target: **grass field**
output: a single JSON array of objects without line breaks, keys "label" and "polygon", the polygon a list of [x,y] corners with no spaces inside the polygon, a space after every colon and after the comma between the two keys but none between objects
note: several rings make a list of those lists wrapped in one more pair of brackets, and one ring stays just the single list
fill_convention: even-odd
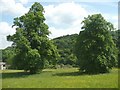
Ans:
[{"label": "grass field", "polygon": [[111,69],[113,70],[109,73],[105,74],[94,75],[90,75],[78,73],[78,69],[76,68],[71,68],[69,69],[47,69],[43,70],[43,72],[36,74],[32,75],[28,75],[28,73],[24,73],[23,71],[17,70],[7,70],[3,71],[2,78],[2,87],[5,88],[118,88],[118,69]]}]

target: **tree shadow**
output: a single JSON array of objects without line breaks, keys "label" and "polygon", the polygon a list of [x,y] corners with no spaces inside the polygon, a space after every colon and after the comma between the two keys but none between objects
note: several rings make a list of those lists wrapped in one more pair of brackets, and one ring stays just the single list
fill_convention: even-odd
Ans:
[{"label": "tree shadow", "polygon": [[8,73],[2,73],[2,79],[11,78],[19,78],[28,77],[26,76],[31,75],[27,72],[8,72],[10,73],[6,72]]},{"label": "tree shadow", "polygon": [[[53,76],[80,76],[80,75],[99,75],[99,74],[106,74],[106,73],[87,73],[87,72],[80,72],[80,71],[76,71],[76,72],[63,72],[63,73],[56,73],[56,74],[53,74]],[[107,73],[108,73],[108,72]]]},{"label": "tree shadow", "polygon": [[[35,75],[35,74],[31,74],[28,72],[3,72],[5,73],[0,73],[0,75],[2,79],[11,78],[22,78],[27,77],[31,75]],[[37,73],[36,74],[37,74],[49,72],[53,72],[51,71],[41,71]]]},{"label": "tree shadow", "polygon": [[76,72],[70,72],[58,73],[52,75],[55,76],[75,76],[86,75],[90,75],[90,74],[83,72],[78,72],[80,71]]}]

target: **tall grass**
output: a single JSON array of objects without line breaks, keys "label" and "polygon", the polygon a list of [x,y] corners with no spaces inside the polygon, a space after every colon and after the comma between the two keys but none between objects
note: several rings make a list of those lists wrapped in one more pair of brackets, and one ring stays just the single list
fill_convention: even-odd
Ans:
[{"label": "tall grass", "polygon": [[5,70],[3,73],[2,78],[2,87],[5,88],[118,88],[118,69],[111,69],[113,70],[109,73],[103,74],[91,75],[79,73],[77,68],[71,68],[69,69],[47,69],[43,70],[43,72],[36,74],[30,75],[27,73],[25,73],[21,70]]}]

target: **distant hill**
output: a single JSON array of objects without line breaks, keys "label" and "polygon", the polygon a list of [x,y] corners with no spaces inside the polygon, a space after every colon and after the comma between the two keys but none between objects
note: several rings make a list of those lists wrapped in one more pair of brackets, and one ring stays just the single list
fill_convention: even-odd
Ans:
[{"label": "distant hill", "polygon": [[120,67],[120,30],[116,30],[118,31],[112,31],[111,33],[113,37],[114,42],[115,42],[118,49],[118,67]]},{"label": "distant hill", "polygon": [[69,64],[70,65],[74,65],[72,66],[76,65],[76,61],[77,59],[75,55],[74,54],[74,47],[76,46],[74,46],[76,42],[76,37],[77,39],[78,34],[73,34],[71,35],[67,35],[58,37],[53,39],[54,42],[57,47],[58,50],[61,57],[59,59],[57,63],[60,64],[64,64],[65,65]]},{"label": "distant hill", "polygon": [[[68,64],[72,65],[76,65],[76,63],[75,63],[77,59],[75,55],[74,54],[74,47],[76,46],[74,46],[76,42],[76,37],[77,39],[78,34],[74,34],[70,35],[67,35],[58,37],[53,39],[54,42],[57,47],[58,50],[60,55],[61,55],[61,56],[58,61],[57,63],[60,64],[66,64],[64,65]],[[119,46],[120,42],[120,30],[115,30],[117,31],[112,31],[110,32],[112,36],[114,41],[116,44],[119,50],[120,48],[120,44]]]},{"label": "distant hill", "polygon": [[0,49],[0,62],[2,62],[2,49]]}]

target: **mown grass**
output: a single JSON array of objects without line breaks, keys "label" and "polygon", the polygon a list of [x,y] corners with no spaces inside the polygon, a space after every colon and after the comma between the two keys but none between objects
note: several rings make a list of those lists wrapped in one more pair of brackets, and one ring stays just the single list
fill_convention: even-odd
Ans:
[{"label": "mown grass", "polygon": [[112,71],[110,73],[94,75],[90,75],[79,73],[77,68],[70,68],[68,69],[47,69],[43,70],[43,72],[37,74],[29,75],[28,73],[24,73],[22,70],[7,70],[3,71],[2,78],[2,87],[5,88],[118,88],[118,69],[112,69]]}]

